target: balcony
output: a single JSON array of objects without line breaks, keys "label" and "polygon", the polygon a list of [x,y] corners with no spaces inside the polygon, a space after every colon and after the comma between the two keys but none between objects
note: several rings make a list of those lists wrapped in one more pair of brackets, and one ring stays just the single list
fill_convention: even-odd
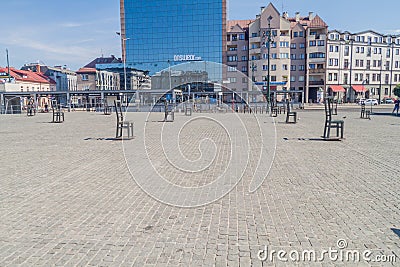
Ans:
[{"label": "balcony", "polygon": [[325,69],[309,69],[309,73],[312,74],[321,74],[325,73]]},{"label": "balcony", "polygon": [[324,81],[322,80],[320,81],[309,81],[309,85],[324,85]]},{"label": "balcony", "polygon": [[250,43],[257,42],[261,42],[261,37],[250,37],[249,40]]}]

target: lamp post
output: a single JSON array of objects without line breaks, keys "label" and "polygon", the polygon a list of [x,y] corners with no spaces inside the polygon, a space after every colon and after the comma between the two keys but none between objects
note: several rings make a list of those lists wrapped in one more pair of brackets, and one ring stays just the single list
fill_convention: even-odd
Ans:
[{"label": "lamp post", "polygon": [[382,56],[382,52],[384,51],[381,51],[380,64],[380,80],[379,78],[380,85],[378,93],[378,105],[380,104],[381,100],[381,95],[382,79],[382,63],[383,65]]},{"label": "lamp post", "polygon": [[127,81],[126,64],[126,41],[130,39],[123,36],[120,32],[117,32],[115,33],[121,37],[122,53],[123,60],[124,76],[124,90],[127,90]]},{"label": "lamp post", "polygon": [[267,104],[269,107],[270,103],[270,45],[272,41],[271,28],[270,21],[271,23],[272,17],[273,16],[269,16],[267,19],[268,23],[267,40],[267,49],[268,55],[267,60],[268,70],[267,68],[268,73],[267,86]]}]

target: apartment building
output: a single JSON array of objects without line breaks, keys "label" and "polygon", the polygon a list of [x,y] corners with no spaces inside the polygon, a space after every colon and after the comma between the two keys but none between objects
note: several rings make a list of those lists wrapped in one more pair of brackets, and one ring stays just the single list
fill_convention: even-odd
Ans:
[{"label": "apartment building", "polygon": [[[251,79],[263,92],[267,92],[268,70],[268,56],[270,61],[270,93],[286,90],[290,89],[290,43],[291,39],[290,30],[290,22],[286,18],[282,17],[276,8],[270,3],[267,7],[263,7],[260,14],[256,16],[256,20],[249,25],[249,62],[248,66]],[[272,42],[268,44],[268,36],[270,30],[271,32]],[[270,54],[268,54],[268,46],[270,46]]]},{"label": "apartment building", "polygon": [[[290,74],[291,90],[296,90],[304,93],[297,94],[297,100],[304,102],[321,102],[325,83],[326,61],[326,40],[328,29],[327,24],[317,15],[310,11],[307,17],[301,17],[298,11],[293,18],[288,18],[291,24],[291,28],[290,59],[291,57]],[[284,17],[287,18],[287,13],[284,13]]]},{"label": "apartment building", "polygon": [[381,34],[370,30],[357,33],[343,32],[333,30],[328,33],[327,43],[328,51],[326,78],[326,91],[332,95],[336,95],[340,100],[352,102],[359,98],[365,97],[378,99],[379,101],[385,98],[393,97],[393,90],[400,81],[400,35],[395,36]]},{"label": "apartment building", "polygon": [[249,36],[249,24],[253,22],[253,20],[233,20],[227,22],[227,35],[226,37],[227,41],[226,58],[227,70],[226,74],[227,86],[230,90],[237,91],[247,91],[249,84],[248,78]]},{"label": "apartment building", "polygon": [[[248,72],[251,79],[262,91],[267,92],[268,70],[268,58],[270,61],[270,90],[273,95],[278,101],[287,96],[286,92],[291,91],[291,97],[298,101],[307,102],[311,101],[314,102],[318,101],[324,89],[325,82],[326,60],[326,38],[328,30],[327,24],[318,16],[311,12],[305,17],[301,17],[299,13],[296,13],[295,17],[290,18],[286,12],[281,15],[277,9],[270,3],[267,7],[263,7],[260,14],[256,18],[249,26],[249,51]],[[270,30],[272,42],[268,43],[268,36]],[[270,47],[270,52],[268,55],[268,44]]]}]

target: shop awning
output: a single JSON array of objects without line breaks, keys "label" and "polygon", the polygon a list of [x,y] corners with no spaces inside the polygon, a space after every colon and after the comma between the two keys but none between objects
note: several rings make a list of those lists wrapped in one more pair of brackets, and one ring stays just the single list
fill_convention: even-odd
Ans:
[{"label": "shop awning", "polygon": [[346,91],[342,86],[338,85],[331,85],[329,86],[333,92],[346,92]]},{"label": "shop awning", "polygon": [[365,92],[366,90],[365,86],[363,85],[352,85],[353,90],[357,92]]}]

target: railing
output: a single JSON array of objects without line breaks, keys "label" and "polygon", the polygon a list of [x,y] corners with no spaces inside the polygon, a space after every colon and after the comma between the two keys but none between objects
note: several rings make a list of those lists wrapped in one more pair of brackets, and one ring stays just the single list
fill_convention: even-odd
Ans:
[{"label": "railing", "polygon": [[323,80],[321,81],[309,81],[309,85],[324,85],[324,81]]}]

